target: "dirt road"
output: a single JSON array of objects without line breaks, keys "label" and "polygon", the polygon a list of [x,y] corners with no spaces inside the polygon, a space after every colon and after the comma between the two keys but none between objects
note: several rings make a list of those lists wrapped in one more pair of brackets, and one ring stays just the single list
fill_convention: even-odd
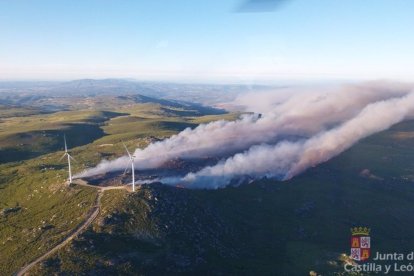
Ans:
[{"label": "dirt road", "polygon": [[18,276],[22,276],[26,274],[32,267],[48,258],[50,256],[66,245],[72,240],[88,228],[98,215],[100,211],[101,205],[101,199],[104,191],[109,190],[120,189],[124,189],[128,190],[126,186],[115,186],[101,187],[88,184],[87,182],[81,179],[75,179],[72,184],[83,186],[92,187],[98,190],[98,194],[96,198],[94,206],[88,213],[87,220],[76,228],[72,230],[71,234],[63,240],[63,241],[47,252],[30,263],[23,267],[20,271],[15,274]]}]

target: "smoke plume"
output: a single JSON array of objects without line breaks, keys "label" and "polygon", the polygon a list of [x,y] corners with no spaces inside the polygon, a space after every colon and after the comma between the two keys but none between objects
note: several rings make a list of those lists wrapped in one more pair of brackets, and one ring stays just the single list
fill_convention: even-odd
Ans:
[{"label": "smoke plume", "polygon": [[[411,85],[380,82],[351,85],[336,88],[322,88],[282,89],[272,92],[241,95],[234,104],[253,114],[248,114],[235,121],[218,121],[201,125],[193,129],[189,128],[165,140],[151,144],[144,149],[135,149],[135,165],[137,169],[156,168],[173,159],[192,159],[212,157],[222,160],[215,165],[206,167],[197,172],[192,172],[183,177],[166,178],[161,180],[167,184],[180,185],[191,188],[215,188],[227,186],[231,180],[245,176],[254,177],[266,176],[281,179],[288,179],[302,172],[308,168],[324,162],[346,150],[359,140],[372,134],[384,130],[414,114],[414,96]],[[77,177],[91,176],[111,171],[122,170],[128,165],[128,157],[124,157],[111,161],[103,161],[96,167],[84,172]]]}]

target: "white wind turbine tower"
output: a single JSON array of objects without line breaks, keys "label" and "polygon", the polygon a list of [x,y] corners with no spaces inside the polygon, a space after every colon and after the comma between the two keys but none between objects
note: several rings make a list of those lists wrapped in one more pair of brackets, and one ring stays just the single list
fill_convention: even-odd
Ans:
[{"label": "white wind turbine tower", "polygon": [[[131,165],[132,175],[132,191],[135,192],[135,177],[134,160],[135,156],[130,154],[130,153],[128,149],[124,143],[123,144],[129,157]],[[128,166],[125,171],[126,172],[128,168]]]},{"label": "white wind turbine tower", "polygon": [[66,136],[64,134],[64,140],[65,152],[63,156],[62,156],[60,160],[61,160],[66,156],[67,156],[68,164],[69,181],[69,185],[70,184],[72,183],[72,179],[71,164],[71,159],[74,160],[72,156],[68,153],[66,140]]}]

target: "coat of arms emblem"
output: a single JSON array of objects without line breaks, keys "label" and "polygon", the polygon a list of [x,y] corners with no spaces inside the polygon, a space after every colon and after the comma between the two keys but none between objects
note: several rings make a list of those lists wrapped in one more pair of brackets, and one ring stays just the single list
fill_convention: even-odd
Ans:
[{"label": "coat of arms emblem", "polygon": [[363,261],[367,260],[370,256],[371,241],[370,238],[369,233],[370,235],[370,229],[366,227],[353,227],[355,228],[351,228],[351,252],[350,257],[354,260],[359,261]]}]

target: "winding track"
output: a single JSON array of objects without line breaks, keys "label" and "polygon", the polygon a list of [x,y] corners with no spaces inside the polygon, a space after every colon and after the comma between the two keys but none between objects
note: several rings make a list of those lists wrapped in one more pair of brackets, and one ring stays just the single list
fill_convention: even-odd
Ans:
[{"label": "winding track", "polygon": [[128,190],[126,186],[111,186],[103,187],[91,185],[85,181],[81,179],[76,179],[71,183],[76,185],[85,186],[94,188],[98,190],[98,194],[95,200],[95,204],[89,212],[86,221],[72,230],[68,237],[67,237],[61,242],[53,248],[25,266],[14,275],[21,276],[26,274],[33,267],[40,262],[44,261],[48,257],[53,254],[66,245],[90,226],[92,222],[96,219],[100,211],[101,205],[101,199],[105,190],[125,189]]}]

